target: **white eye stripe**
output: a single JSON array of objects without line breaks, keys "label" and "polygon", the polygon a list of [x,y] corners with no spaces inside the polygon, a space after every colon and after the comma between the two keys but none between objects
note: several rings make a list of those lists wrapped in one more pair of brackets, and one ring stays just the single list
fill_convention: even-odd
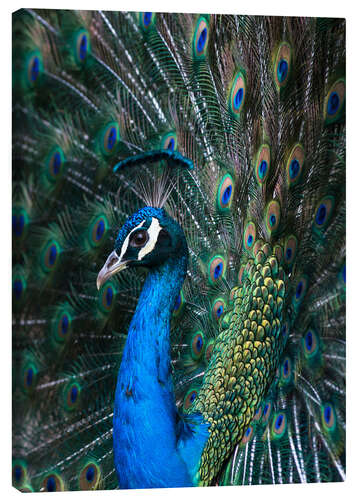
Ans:
[{"label": "white eye stripe", "polygon": [[121,252],[119,259],[121,261],[122,258],[125,254],[127,250],[129,243],[130,235],[139,228],[142,227],[145,221],[144,219],[139,225],[132,229],[126,238],[124,242],[122,247]]},{"label": "white eye stripe", "polygon": [[154,249],[158,238],[159,233],[162,228],[160,225],[159,220],[153,217],[152,220],[151,224],[147,231],[149,236],[149,239],[147,243],[139,252],[138,256],[138,260],[142,260],[143,258],[144,257]]}]

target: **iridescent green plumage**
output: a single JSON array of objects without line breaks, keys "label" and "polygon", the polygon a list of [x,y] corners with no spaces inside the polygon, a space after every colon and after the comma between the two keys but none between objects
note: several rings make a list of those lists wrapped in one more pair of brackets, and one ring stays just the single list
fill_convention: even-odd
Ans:
[{"label": "iridescent green plumage", "polygon": [[210,425],[209,436],[194,477],[196,484],[252,484],[344,480],[345,402],[345,304],[346,294],[345,241],[345,23],[342,19],[285,18],[256,16],[29,10],[14,13],[13,260],[13,362],[14,378],[13,485],[22,490],[115,489],[118,485],[113,463],[112,420],[115,384],[126,336],[147,271],[138,267],[114,277],[97,292],[96,275],[113,247],[117,229],[130,216],[143,206],[162,206],[182,227],[190,250],[187,278],[176,300],[171,320],[171,354],[178,427],[198,411]]}]

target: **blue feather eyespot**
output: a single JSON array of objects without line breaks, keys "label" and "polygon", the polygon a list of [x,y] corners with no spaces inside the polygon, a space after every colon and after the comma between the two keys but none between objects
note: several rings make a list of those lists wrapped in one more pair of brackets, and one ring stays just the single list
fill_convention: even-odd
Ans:
[{"label": "blue feather eyespot", "polygon": [[85,62],[90,51],[90,37],[88,31],[84,29],[80,29],[74,36],[75,43],[74,44],[74,53],[75,59],[78,65],[82,65]]},{"label": "blue feather eyespot", "polygon": [[51,151],[47,157],[45,162],[46,168],[47,178],[52,182],[56,182],[62,176],[64,168],[65,160],[65,156],[62,150],[59,146],[55,146]]},{"label": "blue feather eyespot", "polygon": [[224,299],[220,298],[219,298],[215,300],[212,307],[212,315],[213,319],[217,320],[217,321],[221,319],[223,317],[226,306]]},{"label": "blue feather eyespot", "polygon": [[156,25],[156,14],[152,12],[142,12],[140,13],[139,14],[139,22],[140,26],[144,32],[149,30]]},{"label": "blue feather eyespot", "polygon": [[63,395],[64,409],[70,412],[75,410],[79,407],[81,398],[81,387],[79,383],[75,382],[70,382],[64,389]]},{"label": "blue feather eyespot", "polygon": [[100,136],[100,147],[101,151],[104,156],[109,156],[115,153],[120,140],[119,126],[117,122],[111,122],[101,131]]},{"label": "blue feather eyespot", "polygon": [[245,227],[243,239],[244,247],[249,253],[253,248],[254,244],[256,240],[256,227],[254,223],[252,222],[248,222]]},{"label": "blue feather eyespot", "polygon": [[180,316],[183,310],[185,302],[183,291],[181,290],[179,295],[177,297],[174,306],[173,312],[173,316],[176,318]]},{"label": "blue feather eyespot", "polygon": [[274,417],[272,421],[272,430],[271,428],[272,436],[273,438],[278,439],[282,438],[284,436],[287,426],[287,419],[285,414],[281,412],[274,415]]},{"label": "blue feather eyespot", "polygon": [[233,81],[230,92],[228,101],[230,113],[234,118],[238,118],[244,106],[244,102],[246,97],[246,85],[245,78],[242,72],[240,70],[236,75]]},{"label": "blue feather eyespot", "polygon": [[338,79],[332,86],[329,91],[325,99],[324,106],[324,114],[325,122],[328,124],[332,123],[336,121],[341,117],[345,102],[345,92],[346,92],[344,79]]},{"label": "blue feather eyespot", "polygon": [[242,442],[240,443],[244,445],[251,441],[251,438],[252,440],[254,434],[254,430],[252,425],[250,425],[245,432],[241,441]]},{"label": "blue feather eyespot", "polygon": [[272,404],[269,402],[267,402],[264,406],[262,412],[262,420],[265,424],[269,419],[271,414],[272,408]]},{"label": "blue feather eyespot", "polygon": [[194,58],[198,60],[204,59],[207,50],[209,34],[208,27],[208,23],[206,18],[200,17],[197,22],[193,37],[192,48]]},{"label": "blue feather eyespot", "polygon": [[27,286],[26,281],[23,276],[14,276],[12,281],[13,297],[14,298],[16,302],[20,302],[23,297]]},{"label": "blue feather eyespot", "polygon": [[116,289],[112,283],[108,283],[108,284],[104,286],[101,290],[99,297],[99,305],[102,312],[107,313],[111,312],[114,306],[115,302]]},{"label": "blue feather eyespot", "polygon": [[205,343],[205,339],[203,333],[204,332],[198,331],[193,336],[191,342],[191,355],[194,360],[197,360],[201,358],[204,352]]},{"label": "blue feather eyespot", "polygon": [[93,490],[97,489],[100,482],[101,476],[101,471],[100,466],[95,462],[93,461],[86,464],[81,470],[79,476],[79,486],[80,490]]},{"label": "blue feather eyespot", "polygon": [[21,460],[14,460],[12,466],[12,475],[13,485],[17,487],[22,485],[26,482],[27,478],[27,467],[25,462]]},{"label": "blue feather eyespot", "polygon": [[172,132],[169,132],[162,138],[161,143],[161,149],[167,149],[171,151],[176,151],[177,149],[177,137],[176,133]]},{"label": "blue feather eyespot", "polygon": [[25,209],[20,207],[14,207],[12,214],[12,231],[13,237],[19,240],[26,236],[29,219],[28,215]]},{"label": "blue feather eyespot", "polygon": [[194,388],[195,389],[189,389],[184,398],[183,403],[183,410],[184,412],[188,411],[196,399],[198,395],[198,389]]},{"label": "blue feather eyespot", "polygon": [[226,261],[223,256],[219,255],[216,255],[210,259],[208,266],[208,272],[209,284],[213,284],[220,280],[225,274],[226,268]]},{"label": "blue feather eyespot", "polygon": [[327,403],[321,406],[321,417],[322,423],[324,430],[328,432],[329,433],[334,432],[336,429],[337,424],[336,413],[334,407],[331,403]]},{"label": "blue feather eyespot", "polygon": [[291,48],[289,44],[283,41],[279,46],[275,60],[274,69],[274,76],[276,85],[278,89],[285,87],[288,81],[291,70]]},{"label": "blue feather eyespot", "polygon": [[42,483],[41,491],[49,492],[64,491],[64,482],[60,475],[54,472],[47,475],[43,478]]},{"label": "blue feather eyespot", "polygon": [[37,381],[38,370],[35,364],[36,363],[34,363],[30,361],[24,365],[22,372],[22,387],[25,393],[30,393],[35,389]]},{"label": "blue feather eyespot", "polygon": [[32,52],[27,56],[25,65],[26,69],[27,81],[27,86],[34,87],[39,81],[43,71],[43,65],[42,56],[40,52],[37,50]]},{"label": "blue feather eyespot", "polygon": [[322,230],[326,228],[331,218],[334,209],[335,201],[333,196],[327,196],[320,200],[316,208],[314,216],[314,225],[315,229]]},{"label": "blue feather eyespot", "polygon": [[285,80],[288,74],[288,62],[284,59],[280,59],[280,60],[278,63],[277,69],[277,73],[278,81],[282,84]]},{"label": "blue feather eyespot", "polygon": [[260,420],[260,419],[262,415],[262,408],[261,406],[257,409],[256,409],[253,419],[253,420],[257,421]]},{"label": "blue feather eyespot", "polygon": [[225,174],[220,183],[217,190],[216,201],[217,210],[221,212],[225,212],[229,210],[231,206],[233,200],[234,188],[234,182],[232,176],[229,174]]},{"label": "blue feather eyespot", "polygon": [[287,179],[290,187],[296,185],[301,178],[304,163],[305,159],[305,152],[301,144],[297,143],[293,147],[290,153],[286,165]]},{"label": "blue feather eyespot", "polygon": [[290,383],[292,379],[292,363],[289,357],[286,357],[283,361],[282,366],[281,364],[280,376],[281,382],[285,385]]},{"label": "blue feather eyespot", "polygon": [[71,335],[71,331],[72,317],[69,311],[63,308],[55,318],[53,322],[52,328],[53,338],[55,342],[63,343],[67,341]]},{"label": "blue feather eyespot", "polygon": [[257,158],[255,164],[255,174],[258,184],[262,185],[267,179],[270,167],[270,148],[268,144],[263,144],[260,148],[257,154]]},{"label": "blue feather eyespot", "polygon": [[279,202],[276,200],[271,200],[267,205],[265,211],[265,222],[267,230],[269,234],[273,234],[277,232],[280,223],[281,211]]},{"label": "blue feather eyespot", "polygon": [[90,226],[88,239],[91,246],[95,248],[101,245],[105,241],[109,224],[107,218],[103,215],[99,215],[101,216],[96,217]]},{"label": "blue feather eyespot", "polygon": [[211,358],[214,346],[214,339],[210,339],[207,343],[205,351],[204,357],[206,364],[208,364]]},{"label": "blue feather eyespot", "polygon": [[42,269],[47,273],[54,270],[58,264],[61,251],[58,241],[52,240],[47,243],[42,253],[41,262]]},{"label": "blue feather eyespot", "polygon": [[313,329],[309,329],[306,333],[302,340],[303,350],[304,355],[306,359],[311,359],[315,357],[319,352],[319,340],[317,335]]},{"label": "blue feather eyespot", "polygon": [[288,236],[285,242],[284,249],[284,257],[286,264],[290,267],[291,267],[295,259],[297,251],[298,244],[298,240],[297,239],[294,235],[289,235],[291,236]]},{"label": "blue feather eyespot", "polygon": [[308,286],[308,280],[306,276],[301,276],[301,277],[297,283],[295,290],[295,293],[293,297],[293,304],[295,308],[299,306],[301,303],[306,294]]}]

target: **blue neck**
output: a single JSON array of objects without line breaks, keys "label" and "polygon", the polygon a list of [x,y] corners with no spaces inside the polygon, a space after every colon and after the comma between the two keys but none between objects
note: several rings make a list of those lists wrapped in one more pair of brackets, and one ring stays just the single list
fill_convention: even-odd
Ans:
[{"label": "blue neck", "polygon": [[177,450],[177,412],[174,399],[170,369],[170,320],[176,299],[182,286],[187,271],[187,252],[171,257],[161,266],[150,270],[139,299],[138,304],[130,325],[117,381],[113,424],[114,428],[114,461],[121,488],[138,488],[188,486],[192,484],[187,468]]}]

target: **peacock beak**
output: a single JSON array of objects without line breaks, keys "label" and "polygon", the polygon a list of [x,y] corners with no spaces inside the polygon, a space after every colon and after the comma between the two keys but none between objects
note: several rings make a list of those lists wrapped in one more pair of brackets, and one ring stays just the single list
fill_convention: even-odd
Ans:
[{"label": "peacock beak", "polygon": [[108,257],[104,265],[98,274],[96,283],[98,291],[104,283],[111,278],[111,277],[127,267],[128,261],[121,261],[119,257],[114,250]]}]

